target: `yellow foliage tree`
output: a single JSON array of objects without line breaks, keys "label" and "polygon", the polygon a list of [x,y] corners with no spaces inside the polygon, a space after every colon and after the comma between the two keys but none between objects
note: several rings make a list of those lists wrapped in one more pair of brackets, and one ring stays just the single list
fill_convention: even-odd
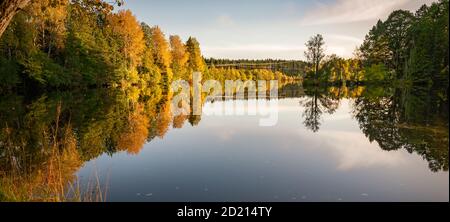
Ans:
[{"label": "yellow foliage tree", "polygon": [[123,42],[121,50],[123,54],[128,61],[129,68],[133,68],[137,66],[141,63],[143,53],[146,47],[145,46],[144,35],[140,25],[137,20],[135,16],[128,10],[122,10],[115,14],[110,14],[108,17],[108,21],[111,28],[114,34],[118,36]]},{"label": "yellow foliage tree", "polygon": [[176,75],[175,78],[183,78],[186,71],[186,68],[187,62],[189,58],[186,47],[179,36],[175,35],[176,36],[170,36],[170,40],[171,54],[172,60],[171,67],[175,75]]},{"label": "yellow foliage tree", "polygon": [[144,108],[140,105],[137,105],[136,109],[129,115],[128,120],[128,126],[125,130],[119,137],[118,142],[117,140],[117,145],[120,150],[125,150],[131,154],[138,154],[143,146],[146,140],[149,133],[148,129],[149,127],[149,120],[147,115],[143,112]]},{"label": "yellow foliage tree", "polygon": [[156,26],[152,28],[153,52],[153,57],[156,65],[157,65],[161,72],[162,76],[166,82],[170,82],[172,78],[172,72],[170,68],[171,60],[171,55],[170,51],[169,44],[165,38],[164,34],[158,26]]},{"label": "yellow foliage tree", "polygon": [[196,72],[203,72],[205,69],[206,65],[201,53],[199,42],[194,38],[190,37],[187,42],[186,44],[187,50],[189,54],[188,65],[190,70]]},{"label": "yellow foliage tree", "polygon": [[28,9],[32,19],[31,21],[36,27],[37,34],[35,38],[35,44],[41,48],[47,51],[48,55],[52,53],[56,50],[61,50],[64,46],[64,41],[66,34],[66,29],[65,22],[67,18],[67,7],[70,1],[62,0],[41,0],[37,1],[32,1]]}]

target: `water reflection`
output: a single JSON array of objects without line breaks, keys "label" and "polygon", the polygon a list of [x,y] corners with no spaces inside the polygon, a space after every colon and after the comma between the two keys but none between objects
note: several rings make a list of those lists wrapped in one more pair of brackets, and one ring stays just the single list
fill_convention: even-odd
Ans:
[{"label": "water reflection", "polygon": [[321,91],[327,89],[317,88],[313,88],[306,91],[306,96],[301,100],[300,104],[305,108],[303,113],[304,123],[305,127],[309,129],[314,132],[319,131],[320,127],[320,120],[323,113],[333,114],[339,106],[339,99],[331,97],[327,95],[326,91]]},{"label": "water reflection", "polygon": [[448,170],[448,100],[440,97],[438,91],[421,88],[411,89],[401,89],[396,88],[388,90],[376,89],[367,92],[365,96],[357,98],[354,103],[353,110],[355,118],[358,120],[361,129],[370,141],[376,141],[383,150],[395,150],[404,148],[411,153],[415,152],[425,158],[429,163],[429,168],[433,171]]},{"label": "water reflection", "polygon": [[407,88],[390,88],[385,86],[365,87],[361,86],[351,87],[342,86],[325,89],[319,87],[307,89],[306,94],[300,103],[304,108],[303,116],[304,126],[314,132],[319,132],[322,113],[333,114],[339,106],[340,99],[352,99],[352,112],[359,124],[361,130],[371,142],[376,141],[381,149],[389,151],[393,150],[404,149],[411,153],[415,152],[427,160],[432,171],[448,170],[448,101],[439,91],[423,87]]},{"label": "water reflection", "polygon": [[[138,155],[145,144],[157,138],[164,138],[171,128],[180,129],[187,125],[196,126],[201,124],[202,116],[194,115],[171,116],[171,101],[173,94],[160,87],[148,88],[132,88],[121,90],[93,90],[86,92],[57,92],[32,98],[22,95],[12,95],[2,96],[0,100],[0,200],[32,200],[55,201],[75,200],[102,201],[105,195],[101,185],[95,183],[79,185],[75,174],[85,163],[105,154],[111,155],[122,151],[132,155]],[[415,153],[427,160],[431,171],[448,171],[448,101],[438,92],[426,89],[408,89],[354,86],[304,88],[295,83],[282,86],[279,91],[280,98],[297,98],[300,102],[299,112],[304,111],[297,118],[303,121],[304,127],[319,134],[324,115],[333,115],[342,103],[343,99],[350,101],[352,115],[358,123],[361,130],[370,142],[376,142],[382,150],[395,150],[404,149],[411,153]],[[221,129],[224,135],[227,129]]]}]

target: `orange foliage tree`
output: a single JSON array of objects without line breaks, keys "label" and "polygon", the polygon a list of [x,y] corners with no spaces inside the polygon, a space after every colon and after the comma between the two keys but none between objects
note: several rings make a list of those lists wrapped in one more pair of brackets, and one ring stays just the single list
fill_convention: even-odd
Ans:
[{"label": "orange foliage tree", "polygon": [[144,40],[144,35],[139,23],[134,15],[128,10],[122,10],[117,13],[109,15],[108,20],[114,34],[116,34],[122,41],[121,51],[125,57],[128,61],[129,67],[135,67],[141,63],[142,56],[146,47]]}]

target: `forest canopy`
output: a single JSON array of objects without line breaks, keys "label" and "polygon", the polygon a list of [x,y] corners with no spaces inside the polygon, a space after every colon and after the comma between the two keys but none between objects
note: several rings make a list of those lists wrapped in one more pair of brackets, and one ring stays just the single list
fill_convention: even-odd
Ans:
[{"label": "forest canopy", "polygon": [[[416,83],[435,84],[442,84],[448,87],[449,75],[449,43],[448,28],[449,0],[441,0],[429,6],[424,5],[414,13],[403,10],[398,10],[391,13],[386,21],[378,21],[366,36],[365,40],[359,50],[362,63],[369,70],[367,78],[408,81]],[[372,72],[376,70],[384,71],[383,75],[377,74],[380,72]]]}]

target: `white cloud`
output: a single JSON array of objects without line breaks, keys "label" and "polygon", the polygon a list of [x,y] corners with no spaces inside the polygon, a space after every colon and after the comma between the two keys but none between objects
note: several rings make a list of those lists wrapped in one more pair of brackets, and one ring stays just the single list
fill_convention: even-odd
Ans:
[{"label": "white cloud", "polygon": [[[327,4],[317,4],[315,8],[307,12],[301,21],[301,25],[312,25],[335,24],[355,22],[374,20],[383,19],[394,10],[402,8],[409,8],[411,1],[420,2],[416,0],[338,0],[333,3]],[[430,1],[421,1],[425,3]]]},{"label": "white cloud", "polygon": [[402,150],[396,151],[385,151],[381,150],[376,142],[370,143],[367,138],[359,133],[348,132],[322,131],[321,133],[328,136],[325,147],[329,147],[334,154],[337,160],[337,169],[343,171],[360,168],[375,167],[397,167],[401,165],[405,165],[409,154]]}]

